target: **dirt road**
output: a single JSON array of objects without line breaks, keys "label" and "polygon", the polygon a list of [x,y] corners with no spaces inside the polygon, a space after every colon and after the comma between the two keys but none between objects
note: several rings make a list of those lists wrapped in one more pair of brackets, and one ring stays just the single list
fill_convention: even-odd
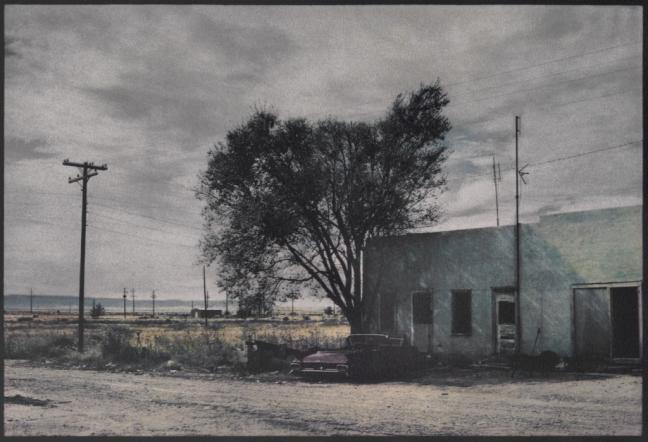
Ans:
[{"label": "dirt road", "polygon": [[167,376],[56,369],[30,366],[19,361],[6,361],[5,399],[5,423],[7,435],[339,435],[596,435],[639,435],[641,424],[641,378],[636,376],[617,376],[601,379],[576,380],[571,376],[511,381],[504,375],[495,380],[475,374],[459,379],[439,379],[371,384],[288,382],[257,382],[253,379],[240,380],[208,375],[190,379],[180,375]]}]

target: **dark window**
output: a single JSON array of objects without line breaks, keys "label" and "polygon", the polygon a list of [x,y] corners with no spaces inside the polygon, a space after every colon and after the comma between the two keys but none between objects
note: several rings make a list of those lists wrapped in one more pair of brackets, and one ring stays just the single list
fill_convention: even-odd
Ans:
[{"label": "dark window", "polygon": [[506,301],[498,301],[498,319],[499,324],[515,324],[515,310],[514,306],[515,306],[514,302]]},{"label": "dark window", "polygon": [[413,314],[413,322],[416,324],[432,324],[431,294],[427,292],[418,292],[413,294],[412,302]]},{"label": "dark window", "polygon": [[394,298],[393,294],[387,293],[381,293],[380,298],[380,326],[381,330],[387,332],[392,330],[394,325]]},{"label": "dark window", "polygon": [[471,334],[472,325],[471,322],[471,290],[452,291],[452,334],[461,335],[467,335]]}]

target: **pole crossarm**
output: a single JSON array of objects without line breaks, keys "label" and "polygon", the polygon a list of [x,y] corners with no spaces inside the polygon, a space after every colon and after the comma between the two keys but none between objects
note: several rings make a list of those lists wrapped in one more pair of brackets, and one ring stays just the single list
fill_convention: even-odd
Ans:
[{"label": "pole crossarm", "polygon": [[63,164],[65,166],[70,166],[74,167],[85,168],[93,170],[108,170],[107,164],[99,165],[95,165],[94,162],[83,162],[85,163],[72,162],[68,159],[64,159]]}]

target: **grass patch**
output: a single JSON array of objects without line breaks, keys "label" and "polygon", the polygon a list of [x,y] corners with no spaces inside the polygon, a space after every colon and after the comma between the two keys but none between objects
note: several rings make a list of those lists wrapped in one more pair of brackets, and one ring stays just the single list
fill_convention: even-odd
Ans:
[{"label": "grass patch", "polygon": [[41,334],[33,333],[17,333],[9,336],[5,334],[4,350],[5,358],[10,359],[25,359],[48,358],[55,358],[63,355],[75,347],[76,343],[75,338],[72,334],[68,333]]}]

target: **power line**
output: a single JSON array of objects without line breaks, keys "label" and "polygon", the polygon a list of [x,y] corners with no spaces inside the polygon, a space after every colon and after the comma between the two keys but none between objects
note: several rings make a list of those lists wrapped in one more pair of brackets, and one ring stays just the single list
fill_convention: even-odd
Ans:
[{"label": "power line", "polygon": [[[632,67],[623,68],[616,70],[596,73],[566,80],[538,86],[531,88],[525,88],[505,93],[482,97],[475,100],[460,102],[460,107],[477,102],[487,100],[487,99],[500,97],[522,92],[527,92],[553,86],[557,84],[567,83],[619,72],[636,68],[641,66],[630,66]],[[554,105],[549,104],[540,108],[556,108],[582,102],[604,98],[629,92],[630,91],[622,91],[604,95],[598,97],[582,99]],[[179,183],[168,183],[171,185],[179,187],[186,190],[210,197],[211,195],[202,191],[189,188]],[[549,76],[554,76],[571,70],[550,74]],[[476,124],[483,124],[483,123],[496,120],[495,118],[486,121],[482,121]],[[184,193],[173,192],[179,195],[184,195]],[[505,118],[505,114],[496,119],[504,118]],[[545,77],[536,77],[535,79],[547,78]],[[601,50],[591,52],[593,53],[600,52]],[[611,48],[601,49],[604,50],[613,49]],[[189,227],[198,230],[202,230],[193,227]],[[542,65],[548,63],[547,62],[539,64]],[[126,175],[122,171],[121,175]],[[568,58],[573,58],[573,56],[569,56]],[[608,63],[602,63],[600,64],[610,64]],[[462,124],[469,123],[467,121]],[[462,122],[456,123],[460,125]],[[138,216],[145,216],[143,215],[135,215]]]},{"label": "power line", "polygon": [[[183,247],[195,249],[195,246],[173,242],[168,242],[155,240],[138,235],[135,235],[130,233],[113,230],[94,224],[88,224],[88,227],[100,231],[123,235],[146,241],[168,246],[171,245],[175,245]],[[35,222],[34,223],[50,225],[56,227],[63,227],[72,230],[72,227],[66,224],[53,223],[48,221],[26,217],[9,217],[4,220],[11,219],[19,221]]]},{"label": "power line", "polygon": [[622,144],[607,147],[585,152],[583,152],[567,156],[533,163],[529,163],[530,166],[538,166],[557,162],[576,158],[584,156],[622,148],[635,144],[643,142],[643,139],[635,141],[629,142]]},{"label": "power line", "polygon": [[[643,139],[632,141],[617,145],[609,146],[589,151],[582,152],[575,154],[562,157],[553,158],[548,160],[528,163],[529,166],[539,166],[543,165],[576,158],[608,151],[625,148],[631,145],[643,142]],[[447,178],[446,181],[462,180],[469,178],[487,176],[491,174],[491,172],[483,172],[485,173],[463,175],[458,177]],[[510,171],[514,170],[514,167],[501,168],[505,171]],[[563,149],[569,147],[574,147],[573,145],[571,146],[562,146],[556,149]]]},{"label": "power line", "polygon": [[154,221],[178,226],[188,228],[202,232],[202,229],[186,224],[175,221],[170,220],[161,218],[158,218],[151,216],[129,211],[124,209],[95,203],[93,205],[125,213],[130,215],[137,216],[150,219]]},{"label": "power line", "polygon": [[[641,91],[635,89],[628,89],[598,96],[555,104],[550,103],[542,106],[537,107],[533,110],[537,111],[538,110],[550,108],[554,109],[574,104],[583,103],[581,102],[591,101],[618,95],[626,94],[631,92],[636,93]],[[455,125],[480,125],[510,118],[510,111],[506,111],[494,115],[496,117],[484,120],[474,121],[466,120],[453,123]]]},{"label": "power line", "polygon": [[[589,155],[601,153],[619,149],[625,148],[634,144],[642,143],[643,139],[629,142],[621,144],[602,148],[570,155],[533,163],[528,163],[528,166],[541,166],[553,163],[577,158]],[[468,177],[488,176],[491,172],[481,174],[469,175],[448,179],[448,181],[456,179],[464,179]],[[438,224],[424,224],[407,229],[409,230],[434,227]],[[515,170],[515,168],[507,168],[506,171]],[[525,199],[529,199],[527,196]]]},{"label": "power line", "polygon": [[[577,54],[550,60],[536,64],[498,72],[484,76],[469,79],[453,83],[449,83],[443,86],[446,88],[453,86],[480,81],[482,80],[496,77],[500,75],[505,75],[510,73],[534,68],[543,66],[560,61],[568,60],[615,49],[642,44],[642,42],[632,42],[595,50],[579,54]],[[384,100],[375,100],[370,102],[361,103],[360,106],[384,104]],[[375,113],[375,111],[365,111],[364,114],[366,115]],[[313,113],[306,114],[306,116],[315,116],[321,114]]]},{"label": "power line", "polygon": [[[465,107],[465,105],[473,104],[475,103],[494,98],[511,95],[522,92],[528,92],[553,86],[560,84],[568,83],[610,74],[643,67],[641,65],[637,65],[606,72],[597,73],[576,78],[559,81],[531,88],[524,88],[500,94],[482,97],[474,100],[466,101],[460,101],[458,107]],[[453,105],[452,101],[449,105]]]},{"label": "power line", "polygon": [[514,84],[525,83],[534,80],[541,80],[565,74],[565,73],[577,71],[607,65],[625,60],[636,59],[637,55],[624,57],[604,62],[574,68],[556,72],[546,75],[542,75],[534,77],[525,78],[515,81],[510,81],[505,84],[501,84],[483,88],[476,89],[453,95],[456,96],[462,96],[469,95],[475,92],[493,89],[507,88]]},{"label": "power line", "polygon": [[[158,218],[126,210],[118,207],[95,203],[91,204],[96,207],[100,207],[125,213],[134,216],[143,217],[162,223],[171,224],[203,232],[202,229],[188,224],[161,218]],[[55,195],[69,197],[74,197],[75,195],[66,193],[44,192],[33,190],[19,190],[15,189],[7,192],[18,193],[38,194],[47,195]],[[93,198],[112,201],[117,203],[121,203],[116,200],[97,197]],[[24,204],[37,206],[41,206],[41,204],[31,204],[24,201],[20,202]],[[153,207],[158,207],[162,209],[169,209],[159,206],[150,206]]]},{"label": "power line", "polygon": [[102,213],[100,213],[101,221],[105,218],[112,220],[118,224],[129,225],[157,232],[164,233],[177,236],[184,236],[188,239],[194,240],[198,238],[194,237],[191,237],[158,228],[147,226],[140,224],[134,223]]},{"label": "power line", "polygon": [[591,51],[550,60],[536,64],[512,69],[491,74],[486,76],[469,79],[449,84],[445,86],[453,86],[482,80],[492,78],[497,76],[534,68],[562,61],[568,60],[615,49],[642,44],[642,42],[633,42],[629,43],[623,44]]},{"label": "power line", "polygon": [[105,232],[109,232],[112,233],[131,237],[145,241],[156,243],[167,246],[171,245],[176,246],[194,249],[197,247],[184,244],[169,241],[167,242],[159,241],[137,235],[132,234],[124,232],[114,230],[103,227],[104,226],[89,225],[89,227]]}]

